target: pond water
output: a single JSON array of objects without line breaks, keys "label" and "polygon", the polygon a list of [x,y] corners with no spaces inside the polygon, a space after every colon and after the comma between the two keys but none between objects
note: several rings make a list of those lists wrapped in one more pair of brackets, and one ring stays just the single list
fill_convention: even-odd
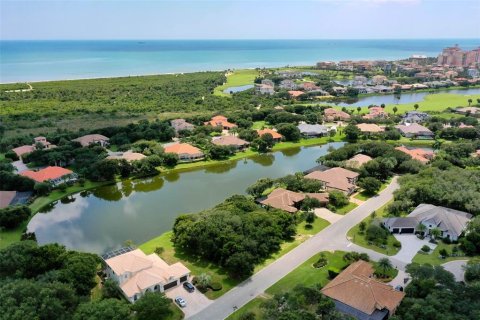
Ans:
[{"label": "pond water", "polygon": [[35,233],[40,244],[58,242],[72,249],[90,252],[100,253],[120,247],[127,240],[131,240],[136,244],[140,244],[171,229],[175,219],[180,214],[200,211],[212,207],[234,194],[244,194],[247,187],[262,177],[277,178],[288,174],[306,170],[316,165],[315,160],[328,152],[330,146],[337,148],[343,145],[343,141],[319,146],[289,149],[238,161],[233,161],[192,171],[162,175],[142,180],[125,180],[116,184],[102,187],[65,198],[34,216],[28,226],[28,230]]},{"label": "pond water", "polygon": [[480,88],[472,88],[470,89],[439,90],[432,92],[417,92],[403,93],[399,95],[392,94],[384,95],[378,95],[372,96],[362,97],[355,101],[349,102],[334,102],[328,103],[340,106],[351,107],[375,105],[387,104],[403,104],[420,102],[424,100],[425,96],[432,94],[444,93],[455,94],[469,95],[480,94]]},{"label": "pond water", "polygon": [[233,93],[235,93],[243,91],[250,89],[254,87],[254,85],[250,84],[246,85],[239,86],[226,88],[223,92],[228,94]]}]

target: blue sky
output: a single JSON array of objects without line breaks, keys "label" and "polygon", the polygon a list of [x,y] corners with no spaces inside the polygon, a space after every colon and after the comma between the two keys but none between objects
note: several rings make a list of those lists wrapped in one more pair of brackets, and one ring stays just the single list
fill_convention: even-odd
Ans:
[{"label": "blue sky", "polygon": [[147,1],[79,0],[45,1],[0,0],[0,39],[328,39],[413,38],[480,38],[480,0],[300,0],[296,1],[278,0],[221,0],[213,1],[197,0],[189,1],[179,0],[173,1],[155,0]]}]

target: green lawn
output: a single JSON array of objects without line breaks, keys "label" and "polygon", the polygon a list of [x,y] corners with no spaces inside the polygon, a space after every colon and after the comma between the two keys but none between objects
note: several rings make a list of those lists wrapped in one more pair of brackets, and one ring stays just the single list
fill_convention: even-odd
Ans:
[{"label": "green lawn", "polygon": [[331,142],[339,142],[344,140],[345,136],[342,134],[337,134],[333,137],[325,137],[306,139],[301,139],[300,141],[296,142],[280,142],[274,145],[272,149],[272,151],[276,151],[289,148],[303,146],[310,146],[324,144]]},{"label": "green lawn", "polygon": [[[400,249],[393,246],[393,244],[396,240],[393,235],[389,235],[387,240],[387,244],[385,248],[379,247],[373,244],[369,244],[369,241],[366,239],[364,234],[360,234],[359,224],[358,224],[348,231],[347,236],[354,243],[361,246],[378,252],[384,254],[392,256],[396,254]],[[385,216],[387,212],[386,211],[387,206],[392,202],[388,202],[388,203],[381,207],[380,209],[376,210],[376,218],[381,218]],[[362,220],[368,225],[371,219],[370,216]]]},{"label": "green lawn", "polygon": [[441,241],[439,241],[436,248],[428,254],[418,253],[415,256],[412,261],[416,263],[423,264],[440,265],[447,262],[457,260],[464,260],[470,258],[466,256],[448,257],[444,259],[441,258],[439,253],[441,249],[446,249],[449,254],[451,254],[453,247],[458,245],[452,244],[446,244]]},{"label": "green lawn", "polygon": [[262,304],[270,298],[270,296],[266,294],[262,294],[250,301],[235,312],[225,319],[228,320],[240,320],[242,315],[247,312],[251,312],[255,314],[255,318],[253,319],[262,319],[263,315],[261,307]]},{"label": "green lawn", "polygon": [[[368,194],[363,191],[361,192],[360,192],[356,195],[353,197],[355,198],[362,201],[365,201],[372,197],[373,195]],[[388,179],[388,180],[383,183],[382,184],[378,192],[380,192],[384,190],[390,183],[391,182],[391,178]]]},{"label": "green lawn", "polygon": [[221,86],[217,86],[214,90],[214,95],[223,96],[231,96],[222,91],[230,87],[241,86],[255,83],[254,80],[259,74],[257,70],[251,69],[244,69],[242,70],[235,70],[234,72],[227,76],[227,82]]},{"label": "green lawn", "polygon": [[[215,299],[222,295],[237,285],[242,280],[231,279],[223,269],[214,264],[204,260],[193,257],[190,255],[175,249],[171,240],[172,230],[139,246],[139,248],[147,254],[153,253],[157,247],[164,247],[164,252],[160,255],[167,263],[171,264],[179,261],[185,264],[191,271],[193,275],[198,275],[202,273],[209,273],[212,277],[212,281],[222,283],[223,288],[219,291],[208,291],[206,294],[208,298]],[[255,268],[255,272],[266,266],[293,249],[308,238],[311,235],[318,232],[330,224],[326,221],[317,217],[314,223],[312,229],[305,229],[304,221],[297,226],[297,235],[293,241],[284,243],[281,247],[280,251]]]},{"label": "green lawn", "polygon": [[253,124],[251,129],[254,130],[260,130],[264,128],[270,128],[271,126],[267,124],[266,125],[266,121],[255,121]]},{"label": "green lawn", "polygon": [[335,213],[337,214],[344,215],[348,213],[352,210],[356,208],[358,205],[352,202],[349,202],[348,204],[342,207],[336,208]]}]

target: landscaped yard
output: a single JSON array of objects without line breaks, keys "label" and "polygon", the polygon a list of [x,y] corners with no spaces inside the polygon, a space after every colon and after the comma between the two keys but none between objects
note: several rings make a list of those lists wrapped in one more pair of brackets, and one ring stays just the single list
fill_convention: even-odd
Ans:
[{"label": "landscaped yard", "polygon": [[[360,231],[360,224],[358,224],[348,231],[347,236],[354,243],[361,246],[378,252],[384,254],[392,256],[399,252],[400,248],[395,247],[394,244],[397,241],[393,235],[389,234],[387,239],[387,243],[384,248],[369,242],[366,238],[365,233],[361,234]],[[380,219],[386,215],[386,209],[390,202],[383,206],[375,212],[377,219]],[[371,220],[371,215],[363,220],[367,226]]]},{"label": "landscaped yard", "polygon": [[226,89],[230,87],[242,86],[244,85],[253,84],[255,79],[259,74],[257,70],[253,69],[244,69],[242,70],[237,70],[227,76],[227,82],[224,84],[215,88],[214,93],[215,95],[224,96],[231,96],[223,92]]},{"label": "landscaped yard", "polygon": [[412,261],[416,263],[423,264],[440,265],[447,262],[455,260],[462,260],[470,258],[462,255],[455,257],[448,257],[444,259],[440,255],[440,250],[446,249],[449,254],[452,254],[452,249],[459,244],[446,244],[440,240],[435,249],[427,254],[419,253],[416,254]]},{"label": "landscaped yard", "polygon": [[[355,198],[362,201],[365,201],[372,197],[373,195],[368,194],[363,191],[361,192],[360,192],[356,195],[353,197]],[[384,190],[390,183],[391,182],[391,178],[388,179],[388,180],[383,183],[379,191],[377,192],[380,192]]]},{"label": "landscaped yard", "polygon": [[348,213],[352,210],[356,208],[358,205],[352,202],[349,202],[348,204],[342,207],[336,208],[335,213],[337,214],[344,215]]},{"label": "landscaped yard", "polygon": [[[208,298],[215,299],[224,294],[238,284],[241,280],[230,278],[223,269],[214,264],[197,258],[183,252],[178,251],[174,249],[171,239],[173,232],[169,231],[160,236],[149,241],[138,247],[147,254],[155,252],[156,248],[162,247],[163,251],[159,256],[170,264],[181,261],[190,269],[193,275],[198,275],[204,273],[211,275],[213,282],[220,282],[222,285],[222,290],[216,291],[208,291],[206,294]],[[293,241],[284,243],[281,247],[280,251],[255,268],[255,272],[266,266],[293,249],[308,238],[311,235],[320,231],[330,224],[326,220],[316,218],[312,229],[305,229],[305,222],[300,223],[297,227],[297,235]]]}]

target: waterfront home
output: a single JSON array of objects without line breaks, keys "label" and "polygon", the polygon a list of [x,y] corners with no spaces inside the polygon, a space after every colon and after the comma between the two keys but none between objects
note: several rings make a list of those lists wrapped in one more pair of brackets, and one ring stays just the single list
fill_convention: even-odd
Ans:
[{"label": "waterfront home", "polygon": [[337,94],[346,94],[347,90],[347,88],[345,87],[336,86],[331,89]]},{"label": "waterfront home", "polygon": [[402,135],[408,138],[423,139],[433,139],[435,135],[434,133],[427,128],[417,123],[413,123],[409,124],[399,125],[394,126],[399,130]]},{"label": "waterfront home", "polygon": [[350,120],[351,116],[347,113],[343,111],[332,108],[328,108],[324,110],[324,117],[326,121],[336,121],[340,120],[342,121],[346,121]]},{"label": "waterfront home", "polygon": [[22,157],[38,149],[51,149],[56,147],[56,145],[54,145],[49,142],[48,142],[46,138],[42,136],[38,136],[33,139],[33,144],[31,145],[25,145],[15,148],[11,150],[17,155],[19,159],[23,161]]},{"label": "waterfront home", "polygon": [[420,123],[426,121],[429,117],[429,115],[428,114],[424,112],[412,111],[407,111],[402,117],[402,121],[400,121],[404,124],[409,123]]},{"label": "waterfront home", "polygon": [[195,127],[193,124],[189,123],[184,119],[180,119],[174,119],[170,121],[170,123],[172,127],[175,131],[177,135],[181,131],[192,131]]},{"label": "waterfront home", "polygon": [[371,81],[373,85],[381,85],[387,83],[388,79],[386,76],[381,75],[377,75],[372,77]]},{"label": "waterfront home", "polygon": [[374,106],[374,107],[369,108],[369,113],[363,116],[364,119],[369,119],[388,118],[388,113],[384,111],[384,109],[378,106]]},{"label": "waterfront home", "polygon": [[290,90],[292,91],[288,91],[288,93],[292,98],[296,98],[304,94],[305,94],[305,92],[296,90]]},{"label": "waterfront home", "polygon": [[127,300],[132,303],[134,303],[147,292],[163,292],[168,289],[176,287],[180,284],[188,280],[190,273],[189,269],[179,262],[169,265],[156,254],[154,253],[147,255],[139,249],[128,248],[124,248],[114,252],[106,254],[102,256],[106,265],[105,272],[109,278],[116,282]]},{"label": "waterfront home", "polygon": [[271,134],[273,138],[274,142],[279,142],[282,140],[283,136],[284,135],[282,135],[276,131],[272,129],[266,128],[265,129],[257,130],[258,136],[260,137],[265,134]]},{"label": "waterfront home", "polygon": [[373,160],[370,156],[362,154],[357,154],[351,158],[347,160],[346,159],[345,165],[350,168],[357,169],[361,167],[364,164],[372,160]]},{"label": "waterfront home", "polygon": [[297,89],[297,85],[294,81],[289,79],[285,79],[280,82],[279,87],[280,88],[282,89],[293,90]]},{"label": "waterfront home", "polygon": [[260,204],[293,213],[297,212],[300,205],[303,200],[307,197],[314,198],[320,201],[321,205],[326,205],[328,202],[328,193],[299,193],[287,190],[283,188],[277,188],[270,193],[265,199],[259,201]]},{"label": "waterfront home", "polygon": [[27,203],[32,194],[32,192],[28,191],[29,192],[7,191],[0,191],[0,209],[7,208],[5,207],[11,206],[25,204]]},{"label": "waterfront home", "polygon": [[298,86],[304,89],[302,90],[309,91],[313,91],[318,90],[321,88],[317,86],[316,87],[315,83],[311,82],[305,82],[299,85],[301,86]]},{"label": "waterfront home", "polygon": [[397,291],[391,286],[383,283],[374,279],[374,268],[370,263],[362,260],[358,260],[349,266],[326,285],[321,290],[324,295],[334,300],[336,310],[359,320],[384,320],[393,315],[400,304],[405,295],[404,292]]},{"label": "waterfront home", "polygon": [[265,95],[265,94],[269,95],[273,95],[275,93],[274,88],[274,86],[267,84],[263,84],[255,84],[255,93]]},{"label": "waterfront home", "polygon": [[51,166],[44,168],[37,171],[31,170],[27,170],[20,173],[20,175],[27,177],[35,181],[40,183],[45,182],[49,183],[54,186],[57,186],[63,183],[67,183],[71,182],[76,181],[78,176],[71,170],[56,166]]},{"label": "waterfront home", "polygon": [[312,124],[302,123],[297,126],[297,127],[300,131],[302,135],[308,138],[314,137],[318,137],[327,135],[329,132],[329,128],[325,126],[317,124]]},{"label": "waterfront home", "polygon": [[212,143],[216,145],[223,146],[232,146],[236,148],[238,150],[242,150],[246,148],[249,144],[249,142],[234,136],[218,136],[220,137],[216,137],[212,138]]},{"label": "waterfront home", "polygon": [[433,152],[418,148],[413,148],[409,149],[409,148],[402,146],[400,146],[395,148],[395,149],[404,153],[408,155],[413,159],[419,161],[424,164],[426,164],[431,160],[432,160],[434,156]]},{"label": "waterfront home", "polygon": [[109,138],[100,134],[90,134],[88,135],[82,136],[72,140],[72,141],[79,142],[82,146],[83,147],[87,147],[93,144],[97,144],[103,147],[106,147],[109,143]]},{"label": "waterfront home", "polygon": [[457,241],[459,237],[464,231],[467,225],[473,216],[469,213],[440,206],[437,206],[429,204],[420,204],[406,217],[393,217],[383,219],[382,224],[392,233],[397,234],[403,234],[407,233],[412,234],[419,232],[419,225],[422,224],[425,230],[425,234],[431,234],[431,229],[439,229],[441,237],[453,241]]},{"label": "waterfront home", "polygon": [[227,118],[223,116],[219,115],[217,116],[212,117],[210,121],[204,123],[204,125],[209,125],[215,127],[220,127],[224,130],[229,130],[233,128],[236,128],[237,126],[236,124],[228,122]]},{"label": "waterfront home", "polygon": [[356,125],[359,130],[363,133],[369,134],[373,133],[377,133],[385,131],[383,130],[385,129],[381,127],[376,124],[365,123],[361,123]]},{"label": "waterfront home", "polygon": [[119,160],[123,159],[129,162],[142,160],[143,159],[147,157],[141,153],[133,152],[130,149],[129,151],[121,152],[113,152],[105,159],[114,160]]},{"label": "waterfront home", "polygon": [[355,172],[342,168],[338,167],[334,167],[323,171],[314,171],[306,175],[305,178],[317,180],[322,182],[325,190],[329,191],[334,190],[341,191],[347,195],[351,195],[356,189],[356,184],[359,174]]},{"label": "waterfront home", "polygon": [[164,149],[165,153],[174,153],[178,155],[179,161],[187,162],[191,161],[200,160],[204,158],[204,155],[202,151],[196,147],[193,146],[187,143],[170,143],[172,144],[164,145]]}]

